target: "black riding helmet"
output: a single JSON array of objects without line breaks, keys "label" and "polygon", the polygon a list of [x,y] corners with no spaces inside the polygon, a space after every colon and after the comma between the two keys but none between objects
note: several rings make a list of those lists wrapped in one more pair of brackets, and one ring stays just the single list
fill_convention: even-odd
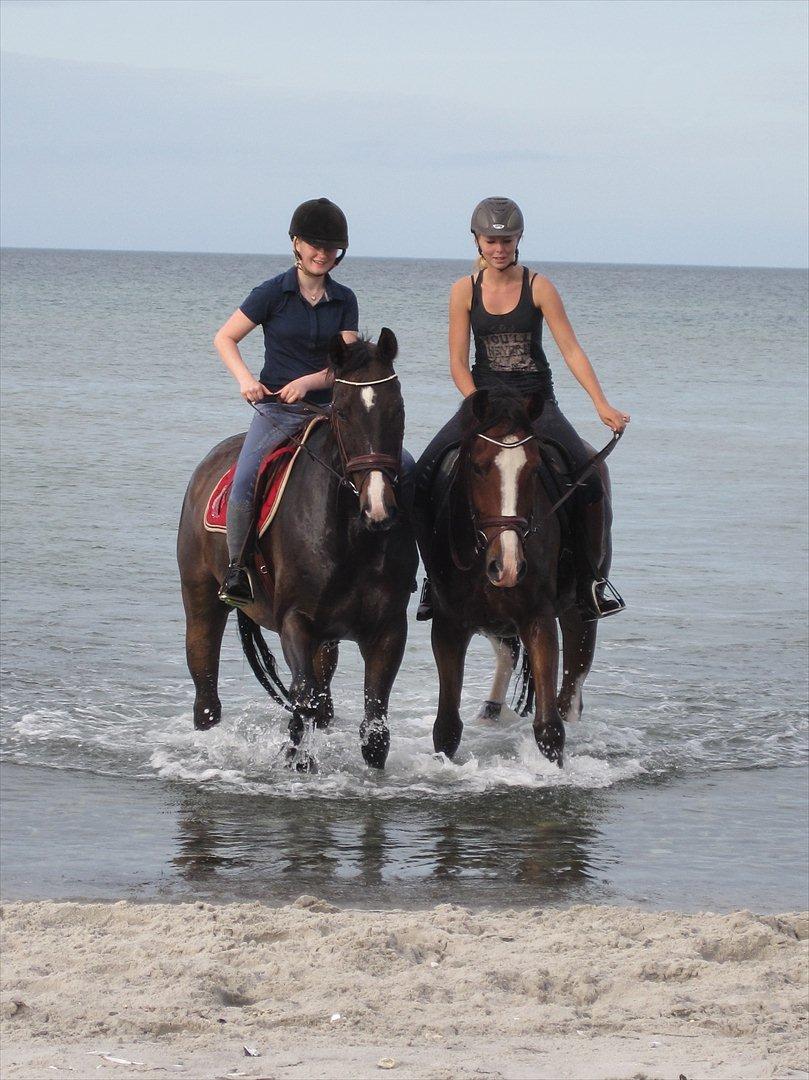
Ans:
[{"label": "black riding helmet", "polygon": [[315,246],[340,249],[341,253],[336,260],[335,265],[341,261],[348,246],[348,227],[345,215],[338,206],[325,197],[306,201],[297,207],[292,216],[289,228],[290,239],[297,237]]},{"label": "black riding helmet", "polygon": [[[480,202],[473,211],[470,228],[475,237],[486,236],[521,237],[524,230],[524,218],[519,206],[511,199],[504,197],[488,197]],[[516,247],[514,261],[511,265],[516,265],[520,253]],[[478,243],[478,251],[482,258],[482,252]]]}]

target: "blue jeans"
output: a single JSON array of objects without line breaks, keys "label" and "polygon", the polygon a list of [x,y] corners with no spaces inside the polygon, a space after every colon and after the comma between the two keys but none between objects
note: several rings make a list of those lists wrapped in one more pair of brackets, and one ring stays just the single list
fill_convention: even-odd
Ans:
[{"label": "blue jeans", "polygon": [[285,442],[290,435],[298,433],[312,413],[297,402],[289,405],[273,400],[256,403],[256,412],[247,433],[238,460],[229,499],[226,524],[228,553],[231,560],[241,561],[253,526],[255,496],[259,468],[264,457]]},{"label": "blue jeans", "polygon": [[[265,456],[280,446],[291,435],[298,434],[313,414],[303,405],[298,403],[290,404],[267,400],[256,403],[256,410],[238,459],[229,499],[226,522],[228,551],[230,560],[242,561],[253,527],[256,488],[260,464]],[[401,463],[401,492],[403,505],[409,508],[412,504],[415,461],[403,447]]]}]

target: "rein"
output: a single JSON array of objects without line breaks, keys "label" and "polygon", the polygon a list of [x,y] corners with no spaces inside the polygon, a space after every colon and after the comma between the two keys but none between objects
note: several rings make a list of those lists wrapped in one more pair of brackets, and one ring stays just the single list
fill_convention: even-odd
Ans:
[{"label": "rein", "polygon": [[[358,499],[361,492],[351,479],[351,473],[380,471],[386,475],[393,485],[398,482],[402,458],[380,453],[370,453],[349,458],[346,451],[339,419],[333,409],[325,408],[306,401],[302,401],[298,403],[313,414],[328,418],[337,444],[343,470],[341,474],[312,451],[303,440],[292,434],[287,437],[297,448],[305,450],[312,460],[316,462],[337,479],[340,485],[348,487]],[[399,377],[394,373],[388,377],[364,382],[335,378],[334,382],[349,386],[362,387],[383,384]],[[260,411],[253,402],[248,402],[255,411],[261,415]],[[278,391],[269,393],[276,395]]]}]

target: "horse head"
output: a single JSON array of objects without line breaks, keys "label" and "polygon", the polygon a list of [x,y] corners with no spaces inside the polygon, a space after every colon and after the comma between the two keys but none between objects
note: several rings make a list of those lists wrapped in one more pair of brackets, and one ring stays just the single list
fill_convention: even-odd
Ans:
[{"label": "horse head", "polygon": [[332,426],[342,460],[343,471],[358,493],[361,520],[368,530],[379,531],[390,529],[398,515],[395,487],[399,477],[404,429],[404,409],[400,384],[392,366],[399,347],[392,330],[383,327],[376,345],[363,339],[347,345],[339,334],[330,343],[330,364],[335,377],[332,412]]},{"label": "horse head", "polygon": [[538,394],[524,399],[507,392],[482,389],[467,398],[466,431],[461,453],[477,551],[485,550],[485,572],[490,583],[499,588],[513,588],[524,578],[527,570],[524,542],[531,526],[535,500],[536,471],[540,461],[540,451],[532,429],[541,411],[544,399]]}]

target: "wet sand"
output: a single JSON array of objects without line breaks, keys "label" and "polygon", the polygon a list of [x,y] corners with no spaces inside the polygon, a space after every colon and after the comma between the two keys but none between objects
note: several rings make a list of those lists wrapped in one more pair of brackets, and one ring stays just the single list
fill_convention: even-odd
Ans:
[{"label": "wet sand", "polygon": [[[385,1075],[442,1080],[458,1077],[564,1078],[720,1078],[807,1077],[807,914],[685,914],[588,905],[562,909],[477,911],[446,904],[420,911],[343,910],[306,895],[289,906],[188,904],[14,902],[5,905],[3,918],[2,1069],[3,1078],[121,1076],[357,1078]],[[245,1045],[261,1056],[246,1056]]]}]

